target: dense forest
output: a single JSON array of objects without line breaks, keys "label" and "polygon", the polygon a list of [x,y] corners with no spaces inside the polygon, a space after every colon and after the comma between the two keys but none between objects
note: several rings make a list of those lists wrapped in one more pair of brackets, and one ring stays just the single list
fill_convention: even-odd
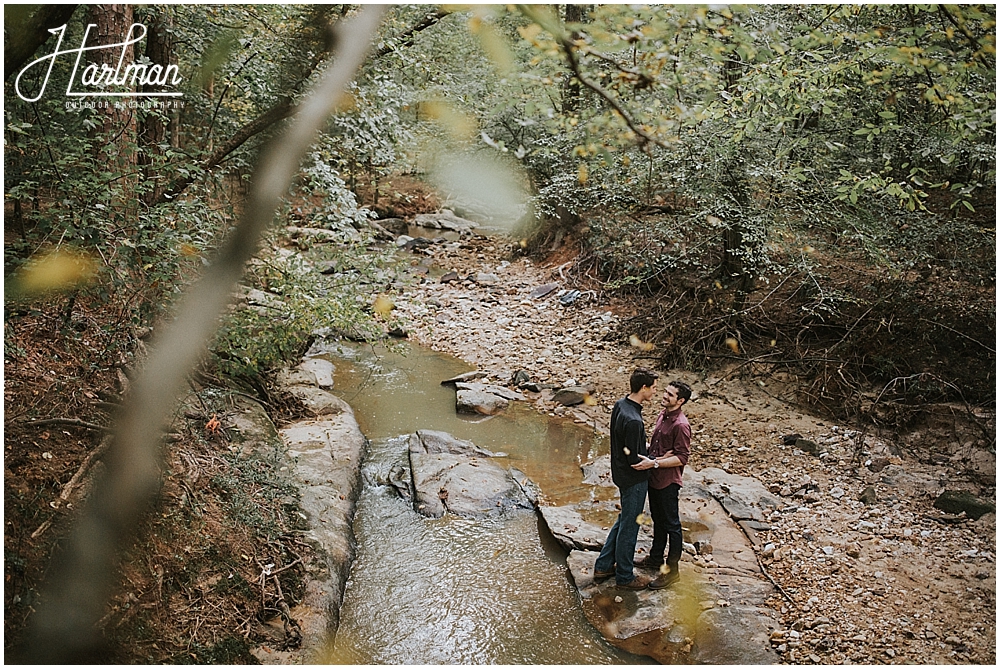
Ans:
[{"label": "dense forest", "polygon": [[[373,37],[329,33],[360,12],[356,5],[19,5],[5,7],[4,204],[5,644],[24,642],[54,548],[69,529],[67,482],[102,448],[145,357],[199,278],[240,253],[251,256],[242,284],[283,296],[292,309],[280,320],[254,309],[228,311],[209,342],[192,342],[195,367],[177,378],[252,394],[280,412],[295,412],[268,385],[274,370],[302,353],[317,326],[384,336],[386,316],[375,298],[394,289],[391,252],[377,242],[379,219],[413,216],[446,202],[461,214],[508,230],[511,256],[561,253],[569,276],[599,292],[632,298],[639,310],[617,338],[656,348],[662,367],[700,369],[722,364],[793,374],[803,381],[798,400],[827,416],[904,428],[929,404],[949,401],[992,425],[996,399],[995,226],[995,7],[979,5],[694,5],[388,6]],[[116,661],[232,661],[245,659],[246,633],[225,644],[156,647],[171,617],[161,612],[122,615],[121,601],[102,620]],[[297,225],[350,233],[329,255],[343,280],[328,284],[274,255],[269,231],[259,254],[241,222],[273,216]],[[344,66],[353,41],[368,49],[334,111],[323,119],[289,182],[276,183],[266,168],[286,158],[263,148],[309,114],[309,92],[330,71]],[[178,539],[181,530],[161,521],[122,542],[131,556]],[[280,547],[281,517],[242,526]],[[217,484],[234,490],[261,473],[235,467]],[[159,572],[161,590],[183,580]]]}]

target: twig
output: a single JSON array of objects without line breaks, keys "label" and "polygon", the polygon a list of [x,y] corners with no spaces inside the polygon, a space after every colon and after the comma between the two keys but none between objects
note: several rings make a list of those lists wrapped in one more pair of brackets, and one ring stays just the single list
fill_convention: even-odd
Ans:
[{"label": "twig", "polygon": [[[54,508],[58,509],[62,504],[68,500],[74,490],[96,461],[100,459],[108,450],[112,442],[110,436],[104,438],[98,447],[93,450],[85,459],[69,482],[64,486],[59,496],[55,502]],[[31,534],[31,538],[35,539],[46,531],[52,525],[53,517],[44,522]]]},{"label": "twig", "polygon": [[290,609],[285,599],[277,576],[272,574],[272,579],[277,590],[278,599],[277,603],[285,621],[285,631],[291,638],[291,644],[294,645],[302,639],[301,628],[295,619],[292,617]]},{"label": "twig", "polygon": [[79,419],[71,418],[64,418],[58,417],[56,418],[45,419],[25,422],[24,424],[28,426],[37,426],[60,425],[82,427],[88,429],[100,431],[107,433],[112,432],[111,428],[87,422]]},{"label": "twig", "polygon": [[794,600],[770,575],[753,546],[753,540],[749,535],[744,527],[735,521],[725,505],[713,494],[709,491],[719,504],[726,514],[748,539],[762,574],[765,576],[778,591],[789,603],[795,604]]},{"label": "twig", "polygon": [[950,327],[921,317],[919,320],[932,325],[946,329],[977,344],[986,350],[991,353],[996,354],[996,350],[961,332]]},{"label": "twig", "polygon": [[302,562],[301,558],[299,558],[285,566],[270,573],[274,576],[281,573]]},{"label": "twig", "polygon": [[568,65],[576,78],[580,83],[600,96],[620,115],[626,124],[640,139],[640,147],[648,144],[652,144],[665,148],[671,148],[639,126],[624,107],[606,90],[583,75],[579,62],[575,54],[575,45],[570,34],[561,30],[556,22],[550,20],[534,7],[529,5],[518,5],[519,9],[523,14],[543,27],[556,39],[565,54]]}]

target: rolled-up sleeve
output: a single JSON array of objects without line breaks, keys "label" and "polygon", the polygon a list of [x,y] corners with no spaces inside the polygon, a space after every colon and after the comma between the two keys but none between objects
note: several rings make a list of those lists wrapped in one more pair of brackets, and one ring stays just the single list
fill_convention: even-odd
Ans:
[{"label": "rolled-up sleeve", "polygon": [[687,465],[690,453],[691,431],[689,424],[680,424],[675,426],[673,437],[673,453],[680,461],[683,466]]}]

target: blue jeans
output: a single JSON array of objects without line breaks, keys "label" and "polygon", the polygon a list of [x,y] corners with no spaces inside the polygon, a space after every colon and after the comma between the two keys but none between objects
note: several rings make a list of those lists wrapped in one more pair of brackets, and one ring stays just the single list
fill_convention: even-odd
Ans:
[{"label": "blue jeans", "polygon": [[633,572],[634,564],[634,556],[639,526],[636,520],[643,510],[646,498],[648,483],[645,481],[620,490],[621,512],[610,530],[605,543],[595,563],[594,571],[607,572],[615,565],[615,581],[621,585],[631,582],[635,577]]}]

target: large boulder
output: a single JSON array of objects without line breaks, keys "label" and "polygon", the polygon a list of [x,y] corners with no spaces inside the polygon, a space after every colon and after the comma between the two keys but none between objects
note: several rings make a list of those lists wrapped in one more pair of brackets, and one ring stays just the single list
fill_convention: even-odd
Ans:
[{"label": "large boulder", "polygon": [[421,514],[432,517],[440,517],[447,512],[466,517],[481,517],[516,509],[534,509],[532,487],[522,473],[499,464],[484,450],[467,441],[455,439],[445,433],[421,430],[410,436],[408,452],[414,507]]},{"label": "large boulder", "polygon": [[569,386],[557,389],[551,398],[556,402],[565,406],[572,406],[583,403],[588,400],[587,399],[594,391],[594,386]]},{"label": "large boulder", "polygon": [[933,505],[936,508],[951,514],[960,514],[964,512],[968,517],[977,520],[984,515],[995,512],[995,504],[989,501],[978,498],[968,491],[962,490],[944,490],[936,499]]}]

